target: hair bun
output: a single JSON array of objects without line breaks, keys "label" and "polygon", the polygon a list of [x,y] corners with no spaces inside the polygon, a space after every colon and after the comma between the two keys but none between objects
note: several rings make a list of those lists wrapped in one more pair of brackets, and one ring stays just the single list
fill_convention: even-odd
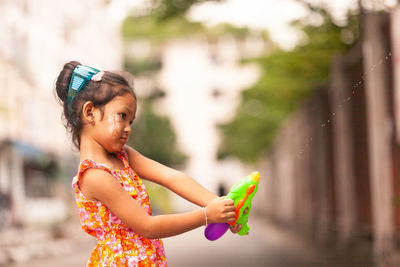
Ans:
[{"label": "hair bun", "polygon": [[56,81],[56,92],[59,99],[64,103],[67,101],[68,91],[73,72],[76,66],[81,65],[79,62],[75,61],[71,61],[67,63],[66,63],[58,76],[57,80]]}]

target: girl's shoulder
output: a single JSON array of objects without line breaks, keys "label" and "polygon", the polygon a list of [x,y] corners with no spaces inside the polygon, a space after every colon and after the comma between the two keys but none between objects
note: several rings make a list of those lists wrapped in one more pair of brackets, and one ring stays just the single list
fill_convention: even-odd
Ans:
[{"label": "girl's shoulder", "polygon": [[78,175],[81,174],[82,174],[89,169],[99,169],[104,170],[108,172],[111,172],[112,168],[106,164],[97,162],[91,159],[85,159],[80,162],[78,170]]},{"label": "girl's shoulder", "polygon": [[86,177],[88,173],[92,173],[94,169],[98,171],[96,171],[97,173],[100,169],[103,172],[108,173],[108,175],[112,174],[112,169],[106,165],[101,163],[96,162],[90,159],[85,159],[80,162],[76,176],[73,179],[72,185],[73,187],[77,187],[79,182],[83,177],[84,176]]},{"label": "girl's shoulder", "polygon": [[115,196],[118,196],[125,191],[123,184],[110,173],[108,173],[100,169],[90,169],[83,175],[77,184],[77,188],[85,197],[85,199],[92,201],[99,201],[107,206],[114,201]]}]

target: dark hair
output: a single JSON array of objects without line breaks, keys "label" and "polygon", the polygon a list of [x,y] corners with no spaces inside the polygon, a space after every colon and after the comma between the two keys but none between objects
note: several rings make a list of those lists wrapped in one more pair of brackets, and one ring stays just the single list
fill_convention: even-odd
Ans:
[{"label": "dark hair", "polygon": [[73,72],[76,66],[81,65],[78,61],[71,61],[66,63],[60,73],[56,81],[55,90],[60,103],[63,107],[63,115],[64,125],[68,132],[70,132],[72,136],[72,140],[75,146],[79,149],[80,147],[80,136],[83,124],[81,116],[82,112],[83,104],[88,101],[92,102],[94,106],[101,109],[116,96],[121,96],[127,93],[132,95],[136,100],[136,98],[133,88],[123,76],[112,72],[105,71],[101,81],[97,82],[89,81],[87,85],[77,94],[72,103],[72,109],[69,113],[67,101],[68,91]]}]

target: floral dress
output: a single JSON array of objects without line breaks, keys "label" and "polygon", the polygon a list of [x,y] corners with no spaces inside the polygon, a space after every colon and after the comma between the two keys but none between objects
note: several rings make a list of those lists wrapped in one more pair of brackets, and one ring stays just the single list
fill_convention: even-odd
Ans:
[{"label": "floral dress", "polygon": [[151,208],[148,194],[144,185],[139,177],[131,168],[125,152],[122,151],[116,155],[124,162],[124,170],[113,169],[103,164],[87,159],[81,162],[77,174],[73,180],[72,185],[75,190],[76,200],[80,217],[81,225],[85,232],[97,238],[97,244],[92,253],[88,262],[87,266],[167,266],[162,240],[156,239],[150,240],[141,236],[128,227],[120,220],[101,202],[87,199],[80,191],[78,183],[86,169],[93,168],[101,169],[108,172],[117,179],[127,192],[151,215]]}]

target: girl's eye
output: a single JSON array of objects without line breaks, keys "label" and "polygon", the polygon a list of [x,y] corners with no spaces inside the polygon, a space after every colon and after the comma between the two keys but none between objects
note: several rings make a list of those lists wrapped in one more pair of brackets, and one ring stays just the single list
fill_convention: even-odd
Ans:
[{"label": "girl's eye", "polygon": [[127,114],[125,113],[120,113],[120,117],[123,119],[125,119],[127,116]]}]

